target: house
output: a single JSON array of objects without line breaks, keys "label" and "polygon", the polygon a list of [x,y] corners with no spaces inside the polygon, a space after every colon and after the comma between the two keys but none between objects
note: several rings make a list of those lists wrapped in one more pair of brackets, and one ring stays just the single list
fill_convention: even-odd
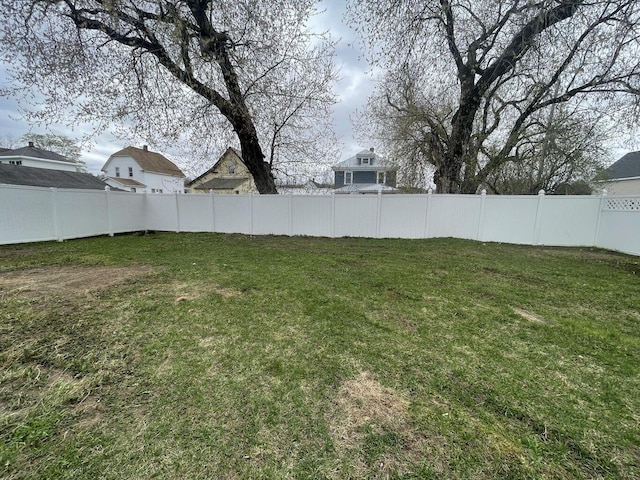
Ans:
[{"label": "house", "polygon": [[184,174],[177,166],[161,154],[149,150],[146,144],[142,149],[129,146],[111,155],[101,170],[105,176],[104,181],[112,187],[127,191],[143,193],[184,193]]},{"label": "house", "polygon": [[614,195],[640,195],[640,151],[628,153],[599,174],[594,180],[595,184],[598,186],[598,190],[606,189],[609,194]]},{"label": "house", "polygon": [[100,179],[88,173],[31,167],[20,165],[0,163],[0,184],[61,188],[74,189],[99,190],[104,190],[107,184]]},{"label": "house", "polygon": [[332,167],[334,172],[335,184],[335,193],[389,193],[396,191],[396,168],[386,164],[380,155],[376,154],[373,147],[368,150],[364,150]]},{"label": "house", "polygon": [[33,142],[29,142],[28,146],[17,149],[3,149],[0,152],[0,164],[5,164],[63,171],[76,172],[80,170],[80,166],[76,163],[57,153],[36,147]]},{"label": "house", "polygon": [[245,194],[258,192],[252,176],[242,161],[241,154],[233,148],[229,147],[211,168],[187,184],[188,191],[192,193],[208,193],[212,192],[216,194]]}]

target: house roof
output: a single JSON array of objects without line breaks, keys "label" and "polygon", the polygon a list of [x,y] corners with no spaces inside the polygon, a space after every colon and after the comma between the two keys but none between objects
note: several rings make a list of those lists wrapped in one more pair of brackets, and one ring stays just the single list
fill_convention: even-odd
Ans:
[{"label": "house roof", "polygon": [[107,164],[114,158],[127,156],[133,158],[142,170],[179,177],[185,177],[182,171],[172,162],[162,155],[148,150],[146,146],[141,149],[129,146],[111,155],[101,170],[105,171]]},{"label": "house roof", "polygon": [[240,186],[244,183],[250,180],[250,178],[213,178],[194,188],[198,190],[231,190]]},{"label": "house roof", "polygon": [[[241,153],[232,147],[228,147],[226,151],[219,158],[212,167],[188,183],[188,187],[196,183],[204,177],[211,173],[215,173],[215,171],[223,159],[227,159],[227,154],[230,153],[236,156],[238,161],[242,162]],[[195,188],[200,189],[203,187],[196,187]]]},{"label": "house roof", "polygon": [[395,193],[398,189],[393,187],[381,184],[350,184],[333,191],[338,194],[363,193],[376,193],[380,192],[385,193]]},{"label": "house roof", "polygon": [[78,189],[91,189],[104,190],[106,184],[101,180],[88,173],[83,173],[31,167],[4,164],[0,164],[0,183],[16,185]]},{"label": "house roof", "polygon": [[[355,155],[344,160],[338,163],[331,168],[334,170],[341,170],[347,168],[353,170],[381,170],[379,171],[388,170],[394,170],[397,168],[386,165],[382,157],[370,149],[366,149],[359,152]],[[363,158],[373,158],[373,164],[362,165],[359,161]]]},{"label": "house roof", "polygon": [[17,149],[10,149],[8,150],[0,149],[0,156],[7,157],[27,157],[71,163],[75,163],[63,156],[51,151],[42,149],[34,146],[32,141],[28,146]]},{"label": "house roof", "polygon": [[114,177],[107,177],[111,180],[124,186],[133,187],[146,187],[146,185],[132,178]]},{"label": "house roof", "polygon": [[594,180],[615,180],[629,178],[635,178],[640,177],[640,151],[632,152],[626,154],[598,175]]}]

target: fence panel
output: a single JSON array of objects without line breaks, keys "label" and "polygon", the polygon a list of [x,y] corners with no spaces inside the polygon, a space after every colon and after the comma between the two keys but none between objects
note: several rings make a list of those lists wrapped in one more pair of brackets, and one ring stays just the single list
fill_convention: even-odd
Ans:
[{"label": "fence panel", "polygon": [[378,195],[334,195],[335,199],[334,236],[339,237],[349,236],[356,237],[377,237],[377,215]]},{"label": "fence panel", "polygon": [[423,238],[425,234],[427,217],[427,209],[432,195],[382,195],[382,201],[380,215],[380,237],[387,238]]},{"label": "fence panel", "polygon": [[333,221],[332,211],[335,195],[296,195],[292,197],[291,215],[292,227],[291,234],[296,235],[319,236],[332,236],[332,225]]},{"label": "fence panel", "polygon": [[223,233],[235,233],[252,234],[252,220],[251,195],[214,195],[214,215],[215,231]]},{"label": "fence panel", "polygon": [[154,194],[143,194],[146,198],[146,225],[145,229],[151,230],[168,231],[179,231],[178,210],[178,202],[175,195],[171,194]]},{"label": "fence panel", "polygon": [[633,197],[607,197],[603,202],[598,233],[597,246],[604,248],[621,251],[636,255],[640,255],[640,197],[637,196]]},{"label": "fence panel", "polygon": [[30,187],[6,186],[2,185],[0,189],[0,244],[5,244],[52,240],[57,239],[54,210],[53,192],[49,189]]},{"label": "fence panel", "polygon": [[146,206],[145,195],[129,192],[114,192],[112,191],[107,194],[108,202],[108,213],[111,233],[118,233],[140,231],[146,229]]},{"label": "fence panel", "polygon": [[213,218],[213,203],[210,195],[196,194],[198,195],[184,195],[178,194],[176,199],[177,201],[179,216],[179,231],[200,232],[206,231],[210,232],[214,231]]},{"label": "fence panel", "polygon": [[287,195],[260,195],[256,196],[251,196],[252,202],[252,217],[253,221],[252,228],[252,233],[259,235],[269,234],[280,235],[289,235],[291,230],[290,219],[290,212],[291,196]]},{"label": "fence panel", "polygon": [[479,239],[485,241],[507,242],[517,244],[535,244],[534,233],[539,200],[538,196],[485,196],[482,214],[482,224],[479,228]]},{"label": "fence panel", "polygon": [[600,197],[592,196],[546,196],[541,204],[541,211],[539,217],[539,234],[536,244],[563,246],[592,246],[594,242],[594,233],[597,227],[600,204]]},{"label": "fence panel", "polygon": [[56,198],[57,214],[59,225],[59,239],[71,239],[105,234],[109,233],[109,227],[107,211],[107,193],[103,191],[80,190],[70,189],[61,189],[56,191]]},{"label": "fence panel", "polygon": [[477,239],[481,206],[481,195],[442,195],[432,195],[430,202],[428,233],[428,238],[441,237],[449,237],[469,239]]}]

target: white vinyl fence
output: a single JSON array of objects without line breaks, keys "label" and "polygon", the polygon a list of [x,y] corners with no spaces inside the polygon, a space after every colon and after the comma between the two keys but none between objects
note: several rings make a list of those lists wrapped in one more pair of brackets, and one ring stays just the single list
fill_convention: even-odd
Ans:
[{"label": "white vinyl fence", "polygon": [[486,241],[536,245],[575,246],[594,246],[640,255],[640,197],[571,196],[411,195],[227,195],[144,194],[121,192],[60,189],[0,185],[0,244],[55,240],[146,230],[231,233],[322,236],[331,237],[416,238],[452,237]]}]

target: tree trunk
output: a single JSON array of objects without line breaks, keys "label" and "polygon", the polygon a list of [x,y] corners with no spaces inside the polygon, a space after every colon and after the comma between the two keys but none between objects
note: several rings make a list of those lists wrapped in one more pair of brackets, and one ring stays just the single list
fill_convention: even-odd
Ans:
[{"label": "tree trunk", "polygon": [[238,135],[241,146],[241,153],[243,162],[252,176],[257,189],[260,194],[278,194],[275,182],[269,164],[264,161],[264,155],[262,151],[255,131],[249,134],[238,131]]}]

